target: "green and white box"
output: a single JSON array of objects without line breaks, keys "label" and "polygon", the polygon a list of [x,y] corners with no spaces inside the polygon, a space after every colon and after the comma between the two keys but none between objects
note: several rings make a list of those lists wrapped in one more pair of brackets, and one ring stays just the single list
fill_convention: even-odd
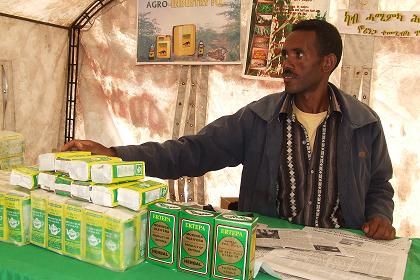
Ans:
[{"label": "green and white box", "polygon": [[30,241],[31,243],[44,248],[47,247],[47,234],[48,230],[47,225],[47,209],[48,197],[52,194],[39,189],[31,192],[31,213],[30,236]]},{"label": "green and white box", "polygon": [[66,202],[64,209],[64,229],[65,233],[64,242],[64,249],[63,251],[65,255],[71,256],[78,259],[82,259],[83,243],[82,234],[84,230],[84,209],[88,203],[71,199]]},{"label": "green and white box", "polygon": [[211,267],[213,244],[214,218],[219,215],[219,213],[195,209],[193,208],[187,208],[180,212],[179,221],[179,233],[178,256],[178,269],[182,271],[200,275],[209,278],[211,274]]},{"label": "green and white box", "polygon": [[31,190],[38,188],[38,176],[39,172],[37,166],[32,166],[30,167],[20,167],[12,169],[12,171],[10,177],[10,184],[20,186],[25,188]]},{"label": "green and white box", "polygon": [[28,190],[20,187],[16,187],[10,186],[11,188],[6,194],[4,198],[5,211],[6,213],[7,241],[13,243],[17,245],[24,245],[29,243],[30,214],[31,203],[30,194]]},{"label": "green and white box", "polygon": [[66,203],[70,198],[53,194],[48,197],[47,208],[47,221],[48,225],[47,244],[47,248],[52,251],[63,254],[64,242],[64,208]]},{"label": "green and white box", "polygon": [[144,162],[140,161],[130,161],[126,162],[120,162],[106,163],[94,164],[91,169],[91,177],[93,182],[101,184],[108,184],[127,181],[133,181],[143,179],[145,175],[145,166]]},{"label": "green and white box", "polygon": [[91,152],[83,151],[68,151],[66,152],[48,153],[40,154],[38,157],[38,162],[39,170],[42,171],[65,171],[61,169],[66,169],[61,167],[61,162],[55,162],[57,161],[64,160],[68,162],[70,158],[83,157],[91,155]]},{"label": "green and white box", "polygon": [[73,181],[71,185],[71,194],[72,198],[83,200],[89,202],[91,202],[90,193],[91,188],[94,183],[90,181]]},{"label": "green and white box", "polygon": [[96,205],[90,204],[85,207],[84,211],[85,221],[85,228],[82,237],[84,241],[83,248],[84,249],[83,260],[99,265],[103,265],[104,263],[103,249],[104,241],[104,218],[105,214],[108,209],[104,207]]},{"label": "green and white box", "polygon": [[148,211],[149,210],[145,209],[140,210],[142,211],[136,212],[136,222],[137,226],[136,233],[136,239],[137,243],[136,252],[135,258],[136,264],[139,263],[143,262],[145,260],[147,243],[147,233],[148,215]]},{"label": "green and white box", "polygon": [[89,181],[91,178],[91,169],[92,165],[102,163],[122,162],[122,160],[117,157],[112,157],[97,155],[99,156],[93,156],[72,160],[70,161],[68,170],[70,178],[74,180],[85,181]]},{"label": "green and white box", "polygon": [[148,261],[152,262],[165,267],[176,269],[177,263],[178,224],[179,214],[182,209],[179,205],[168,203],[157,203],[149,206],[148,223],[148,240],[147,244],[146,257]]},{"label": "green and white box", "polygon": [[126,207],[132,210],[137,211],[144,206],[149,205],[158,201],[166,198],[168,190],[168,186],[166,184],[152,180],[147,180],[143,181],[139,181],[129,186],[120,188],[118,190],[118,204],[122,206]]},{"label": "green and white box", "polygon": [[213,260],[212,279],[238,279],[245,280],[252,279],[254,266],[256,237],[256,227],[258,218],[254,218],[232,214],[222,214],[215,218],[215,235],[213,255]]},{"label": "green and white box", "polygon": [[136,258],[137,241],[136,238],[137,223],[136,216],[137,213],[121,207],[110,209],[106,212],[104,220],[104,252],[105,266],[113,270],[122,271],[135,264]]},{"label": "green and white box", "polygon": [[90,189],[89,193],[91,201],[95,204],[108,207],[114,207],[118,205],[117,197],[118,195],[118,189],[122,188],[123,187],[128,187],[134,184],[136,182],[122,182],[120,183],[106,184],[102,184],[94,183]]},{"label": "green and white box", "polygon": [[57,177],[66,175],[62,172],[47,171],[43,171],[45,172],[40,172],[38,175],[38,183],[41,189],[43,189],[47,191],[54,191],[55,187],[55,184]]},{"label": "green and white box", "polygon": [[55,194],[68,197],[71,197],[71,186],[72,182],[74,181],[67,176],[61,175],[62,176],[57,176],[55,183],[54,190]]},{"label": "green and white box", "polygon": [[24,147],[25,147],[24,142],[24,138],[22,134],[14,132],[15,131],[0,130],[0,157],[1,159],[23,154],[25,150]]},{"label": "green and white box", "polygon": [[7,191],[0,187],[0,241],[4,241],[7,240],[6,214],[5,207],[5,198]]},{"label": "green and white box", "polygon": [[4,158],[0,158],[0,170],[10,170],[17,167],[23,167],[24,165],[24,158],[22,153],[21,155]]}]

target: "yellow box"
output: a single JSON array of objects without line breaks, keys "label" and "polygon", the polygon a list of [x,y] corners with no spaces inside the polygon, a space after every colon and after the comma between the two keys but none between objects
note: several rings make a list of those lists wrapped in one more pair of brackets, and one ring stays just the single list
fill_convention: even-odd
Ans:
[{"label": "yellow box", "polygon": [[169,35],[158,35],[156,38],[157,53],[156,54],[157,58],[170,58],[171,56],[171,36]]},{"label": "yellow box", "polygon": [[196,26],[193,24],[187,24],[185,25],[179,25],[173,27],[173,40],[174,54],[177,56],[191,56],[195,54],[196,44]]},{"label": "yellow box", "polygon": [[7,236],[6,217],[5,204],[5,199],[6,191],[1,189],[0,190],[0,241],[4,241],[7,240]]}]

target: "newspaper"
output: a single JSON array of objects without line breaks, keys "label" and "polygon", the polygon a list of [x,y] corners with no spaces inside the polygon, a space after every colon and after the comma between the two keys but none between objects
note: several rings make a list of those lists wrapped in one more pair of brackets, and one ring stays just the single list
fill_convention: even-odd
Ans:
[{"label": "newspaper", "polygon": [[256,273],[261,268],[273,276],[284,279],[357,279],[371,279],[394,280],[403,279],[406,265],[407,257],[411,242],[408,238],[402,238],[389,241],[380,241],[367,238],[347,231],[306,227],[302,230],[282,229],[275,229],[264,227],[257,227]]},{"label": "newspaper", "polygon": [[393,253],[393,252],[398,251],[408,253],[411,245],[411,240],[408,238],[400,238],[392,240],[376,240],[355,234],[347,231],[335,229],[327,229],[310,227],[306,227],[302,230],[308,233],[312,236],[316,235],[316,236],[334,241],[341,245],[346,245],[362,249]]}]

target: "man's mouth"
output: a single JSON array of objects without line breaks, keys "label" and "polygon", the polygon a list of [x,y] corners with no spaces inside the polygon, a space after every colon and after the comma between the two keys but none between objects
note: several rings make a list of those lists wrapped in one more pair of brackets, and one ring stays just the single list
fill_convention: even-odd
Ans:
[{"label": "man's mouth", "polygon": [[293,79],[297,77],[297,75],[290,70],[289,69],[285,69],[282,74],[282,76],[284,80],[288,80]]}]

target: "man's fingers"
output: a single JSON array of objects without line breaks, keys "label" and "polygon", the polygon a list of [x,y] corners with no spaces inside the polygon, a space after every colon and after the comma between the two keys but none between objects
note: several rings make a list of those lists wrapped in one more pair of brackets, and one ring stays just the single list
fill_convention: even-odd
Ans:
[{"label": "man's fingers", "polygon": [[72,140],[63,145],[63,147],[61,149],[62,152],[71,150],[75,145],[76,141],[77,140]]},{"label": "man's fingers", "polygon": [[391,240],[395,238],[395,229],[392,225],[387,219],[380,217],[374,217],[363,225],[362,228],[366,235],[366,236],[374,239]]},{"label": "man's fingers", "polygon": [[379,224],[378,220],[374,219],[372,219],[367,223],[368,227],[368,232],[366,232],[366,236],[371,237],[373,237],[376,233],[378,229],[379,225]]},{"label": "man's fingers", "polygon": [[373,233],[372,238],[375,239],[385,239],[385,237],[388,233],[388,227],[385,225],[381,225],[379,222],[378,225],[377,229],[375,233]]},{"label": "man's fingers", "polygon": [[387,231],[383,238],[383,239],[387,240],[391,240],[395,238],[396,232],[395,228],[391,226],[387,228]]},{"label": "man's fingers", "polygon": [[89,151],[89,146],[93,146],[89,143],[92,141],[86,140],[78,140],[74,139],[62,146],[61,151],[69,151],[74,150],[85,151]]}]

